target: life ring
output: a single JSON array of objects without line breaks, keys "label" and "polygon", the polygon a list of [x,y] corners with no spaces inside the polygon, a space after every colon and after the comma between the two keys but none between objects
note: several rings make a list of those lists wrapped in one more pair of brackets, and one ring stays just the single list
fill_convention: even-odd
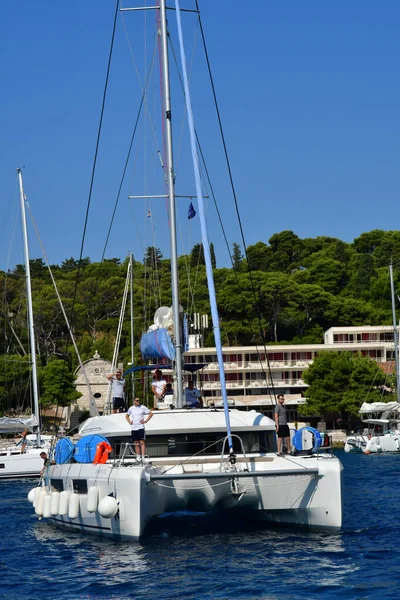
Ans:
[{"label": "life ring", "polygon": [[305,426],[297,431],[293,437],[292,441],[292,445],[293,445],[296,451],[303,451],[303,432],[307,431],[312,434],[312,439],[313,447],[309,450],[313,453],[317,452],[320,447],[322,443],[322,439],[321,435],[319,431],[309,426]]},{"label": "life ring", "polygon": [[94,457],[93,464],[102,464],[106,463],[108,459],[108,455],[112,452],[112,448],[110,444],[109,443],[104,441],[99,443],[96,448],[96,453]]}]

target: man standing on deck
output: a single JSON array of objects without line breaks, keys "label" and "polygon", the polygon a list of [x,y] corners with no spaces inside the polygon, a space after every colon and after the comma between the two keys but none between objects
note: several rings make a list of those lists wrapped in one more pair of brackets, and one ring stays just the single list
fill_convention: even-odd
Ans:
[{"label": "man standing on deck", "polygon": [[[131,426],[131,436],[137,456],[141,456],[142,460],[145,454],[145,429],[144,425],[153,417],[153,413],[147,407],[140,404],[140,398],[134,398],[134,404],[127,410],[126,419]],[[148,417],[145,419],[145,414]]]},{"label": "man standing on deck", "polygon": [[155,373],[155,377],[151,385],[152,390],[154,395],[154,407],[156,410],[158,402],[162,402],[164,397],[165,392],[167,383],[165,379],[162,378],[162,373],[160,369],[156,369]]},{"label": "man standing on deck", "polygon": [[275,407],[274,415],[275,417],[276,429],[278,437],[278,455],[282,455],[282,441],[285,437],[286,449],[288,453],[290,450],[290,431],[287,422],[287,418],[286,409],[283,405],[285,400],[283,395],[281,394],[277,396],[278,403]]},{"label": "man standing on deck", "polygon": [[121,412],[125,412],[124,391],[125,393],[125,381],[122,377],[122,373],[119,369],[115,374],[111,374],[106,377],[112,384],[113,413]]}]

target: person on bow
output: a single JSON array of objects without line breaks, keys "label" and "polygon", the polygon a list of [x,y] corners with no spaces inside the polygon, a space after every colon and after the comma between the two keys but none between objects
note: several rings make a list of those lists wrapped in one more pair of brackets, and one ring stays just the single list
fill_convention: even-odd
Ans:
[{"label": "person on bow", "polygon": [[29,432],[28,429],[26,429],[20,434],[21,436],[21,438],[17,444],[17,445],[21,445],[20,453],[24,453],[26,452],[27,440],[27,436]]},{"label": "person on bow", "polygon": [[117,372],[113,374],[107,375],[107,379],[112,383],[112,391],[113,407],[112,412],[115,413],[120,412],[124,412],[125,408],[124,394],[125,392],[125,379],[123,379],[121,370],[117,370]]},{"label": "person on bow", "polygon": [[153,416],[153,412],[145,406],[141,405],[140,399],[136,397],[133,402],[133,406],[129,408],[126,415],[126,419],[131,427],[131,436],[134,446],[137,457],[141,456],[142,461],[145,454],[145,425]]},{"label": "person on bow", "polygon": [[277,398],[278,402],[275,407],[274,414],[276,426],[276,430],[278,438],[278,455],[282,455],[282,447],[283,439],[285,439],[286,449],[287,452],[290,452],[291,445],[290,444],[290,432],[289,427],[287,423],[287,417],[286,408],[284,404],[285,399],[283,394],[279,394]]}]

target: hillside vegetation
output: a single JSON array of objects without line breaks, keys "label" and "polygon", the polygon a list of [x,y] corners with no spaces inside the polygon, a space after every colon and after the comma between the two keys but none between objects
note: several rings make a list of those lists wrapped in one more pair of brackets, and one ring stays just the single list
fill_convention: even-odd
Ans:
[{"label": "hillside vegetation", "polygon": [[[258,345],[264,338],[267,343],[322,343],[324,331],[332,326],[391,324],[391,310],[388,265],[393,260],[396,283],[400,280],[395,266],[400,265],[400,232],[375,230],[361,235],[350,244],[335,238],[323,237],[301,239],[291,231],[283,231],[272,236],[268,241],[249,246],[245,257],[238,244],[233,244],[233,268],[218,268],[218,257],[212,252],[223,345]],[[97,350],[103,358],[111,359],[120,312],[128,262],[114,258],[93,264],[88,257],[79,262],[70,258],[51,267],[72,326],[82,359],[90,359]],[[31,269],[37,353],[42,371],[41,382],[45,381],[49,364],[57,358],[58,370],[70,374],[78,364],[57,297],[46,266],[41,259],[32,259]],[[27,335],[27,313],[25,299],[25,268],[18,264],[11,273],[0,272],[2,295],[0,358],[6,366],[0,375],[0,402],[10,404],[9,380],[25,379],[26,362],[17,360],[29,351]],[[134,309],[135,361],[141,360],[137,348],[141,333],[152,323],[155,310],[162,305],[170,306],[170,261],[163,258],[158,248],[148,248],[145,257],[134,261]],[[196,245],[190,255],[179,257],[181,306],[190,316],[195,312],[210,314],[204,260],[201,245]],[[120,360],[130,361],[130,325],[127,311],[120,348]],[[50,404],[60,392],[44,389],[44,396]],[[69,386],[63,392],[64,401],[69,403],[74,395]],[[205,337],[205,345],[214,345],[211,326]],[[58,371],[53,363],[52,372]]]}]

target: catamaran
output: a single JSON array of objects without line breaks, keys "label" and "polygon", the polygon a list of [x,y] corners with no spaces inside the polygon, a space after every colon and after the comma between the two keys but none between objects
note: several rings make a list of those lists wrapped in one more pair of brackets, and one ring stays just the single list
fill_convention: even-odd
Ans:
[{"label": "catamaran", "polygon": [[178,511],[222,511],[239,520],[253,519],[313,529],[339,530],[342,524],[341,463],[333,454],[312,451],[277,456],[275,422],[256,411],[243,412],[229,407],[227,395],[217,306],[194,130],[194,123],[186,65],[179,2],[175,0],[175,11],[180,44],[182,69],[202,238],[216,347],[217,351],[223,407],[188,409],[184,407],[183,376],[184,363],[183,359],[177,260],[175,201],[175,177],[173,158],[166,0],[159,0],[157,28],[161,51],[164,126],[167,161],[164,168],[171,230],[172,337],[169,329],[154,331],[155,338],[167,340],[163,357],[171,360],[175,371],[175,401],[156,411],[146,426],[146,457],[136,456],[131,443],[131,430],[124,413],[90,417],[81,427],[79,440],[75,445],[67,438],[59,441],[55,451],[56,465],[49,465],[42,485],[30,492],[29,497],[39,518],[48,518],[51,523],[66,530],[97,534],[118,539],[140,540],[151,520],[163,514]]}]

